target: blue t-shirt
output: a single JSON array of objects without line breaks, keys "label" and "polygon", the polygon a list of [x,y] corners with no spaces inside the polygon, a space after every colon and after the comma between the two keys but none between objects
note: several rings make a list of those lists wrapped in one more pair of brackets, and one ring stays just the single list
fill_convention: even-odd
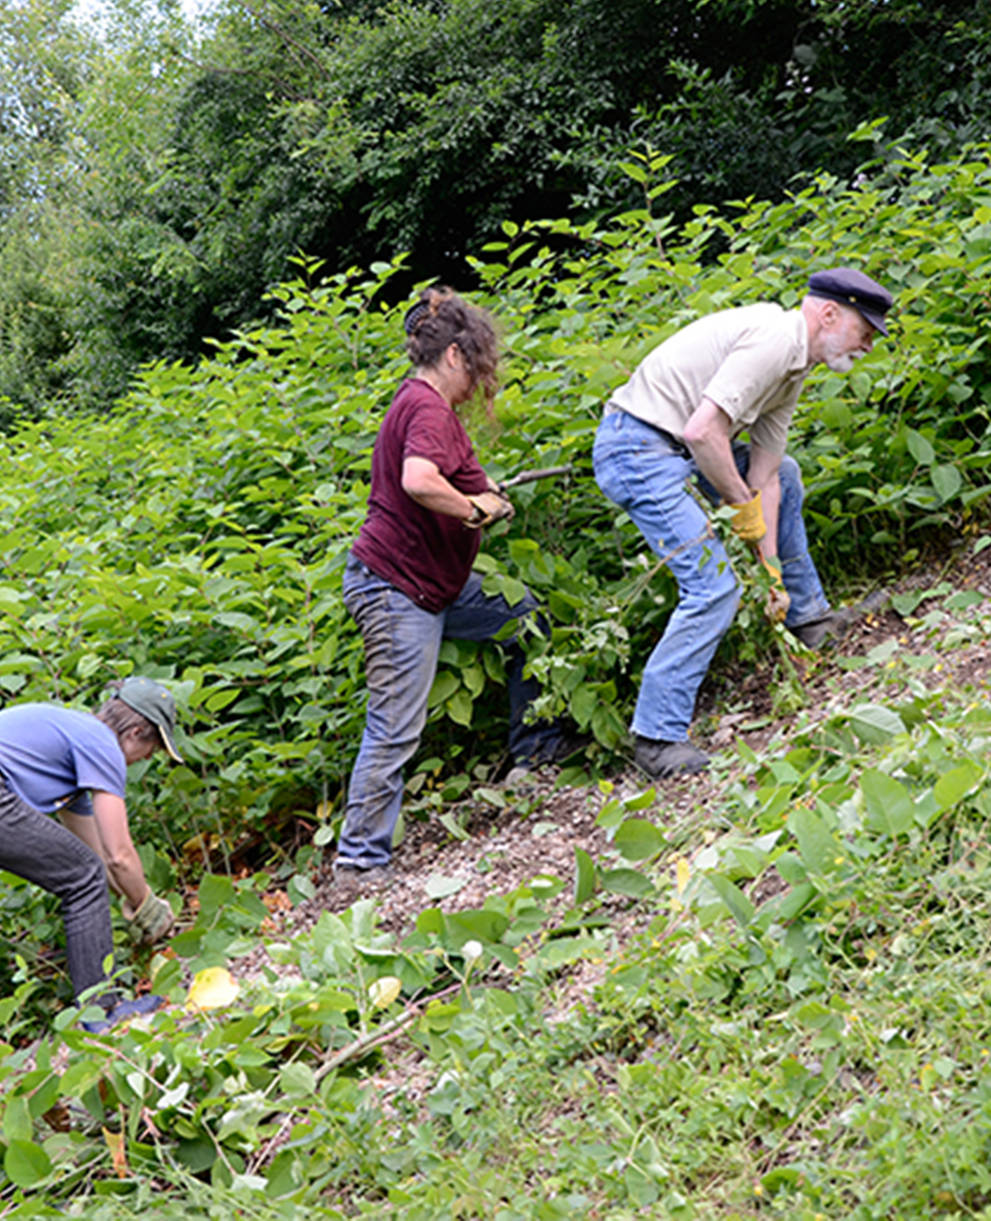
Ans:
[{"label": "blue t-shirt", "polygon": [[42,813],[53,813],[56,809],[67,808],[78,814],[93,814],[89,790],[107,791],[123,798],[125,794],[126,762],[115,733],[92,714],[57,705],[28,703],[8,707],[0,711],[0,772],[10,789],[27,804]]}]

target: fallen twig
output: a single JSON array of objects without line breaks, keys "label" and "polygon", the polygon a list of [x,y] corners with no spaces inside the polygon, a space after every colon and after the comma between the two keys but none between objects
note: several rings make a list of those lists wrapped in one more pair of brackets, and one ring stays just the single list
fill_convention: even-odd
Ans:
[{"label": "fallen twig", "polygon": [[[336,1051],[323,1062],[315,1072],[315,1081],[319,1082],[330,1072],[351,1060],[356,1059],[378,1045],[396,1036],[422,1014],[425,1007],[431,1002],[441,1000],[461,990],[462,985],[460,981],[409,1006],[393,1020],[358,1038]],[[291,1112],[283,1120],[278,1129],[251,1160],[246,1173],[256,1173],[259,1167],[263,1166],[295,1119],[295,1114]]]}]

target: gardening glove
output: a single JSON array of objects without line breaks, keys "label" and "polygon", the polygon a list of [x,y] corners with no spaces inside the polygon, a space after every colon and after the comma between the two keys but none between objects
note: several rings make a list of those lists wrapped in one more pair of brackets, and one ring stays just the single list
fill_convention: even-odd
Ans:
[{"label": "gardening glove", "polygon": [[732,529],[744,542],[756,543],[766,535],[766,525],[763,517],[761,492],[758,488],[749,501],[738,503],[729,502],[729,507],[735,511],[730,524]]},{"label": "gardening glove", "polygon": [[474,507],[474,514],[463,524],[473,529],[480,529],[502,519],[512,519],[515,511],[511,501],[505,496],[493,491],[489,491],[470,495],[468,499]]},{"label": "gardening glove", "polygon": [[781,573],[780,563],[776,557],[761,557],[761,562],[771,580],[771,585],[765,604],[765,615],[771,623],[780,623],[785,619],[790,605],[790,597],[784,586]]},{"label": "gardening glove", "polygon": [[[149,888],[142,903],[130,917],[130,933],[133,939],[140,944],[150,945],[165,938],[171,933],[174,922],[174,917],[168,902],[158,896]],[[124,915],[128,915],[125,904]]]}]

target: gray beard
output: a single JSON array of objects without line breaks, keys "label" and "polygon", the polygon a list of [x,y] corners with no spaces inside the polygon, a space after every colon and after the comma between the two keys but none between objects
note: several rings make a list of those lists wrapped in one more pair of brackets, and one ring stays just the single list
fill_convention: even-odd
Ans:
[{"label": "gray beard", "polygon": [[857,357],[850,353],[842,354],[836,354],[828,353],[825,358],[825,362],[828,368],[834,372],[843,373],[849,372],[852,368]]}]

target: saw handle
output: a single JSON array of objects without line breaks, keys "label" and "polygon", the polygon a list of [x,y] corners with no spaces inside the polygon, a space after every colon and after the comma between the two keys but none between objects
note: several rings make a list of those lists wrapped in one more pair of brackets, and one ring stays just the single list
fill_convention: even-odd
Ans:
[{"label": "saw handle", "polygon": [[501,493],[513,487],[548,478],[559,477],[571,473],[573,468],[570,464],[554,467],[523,471],[512,477],[499,483],[498,488]]}]

